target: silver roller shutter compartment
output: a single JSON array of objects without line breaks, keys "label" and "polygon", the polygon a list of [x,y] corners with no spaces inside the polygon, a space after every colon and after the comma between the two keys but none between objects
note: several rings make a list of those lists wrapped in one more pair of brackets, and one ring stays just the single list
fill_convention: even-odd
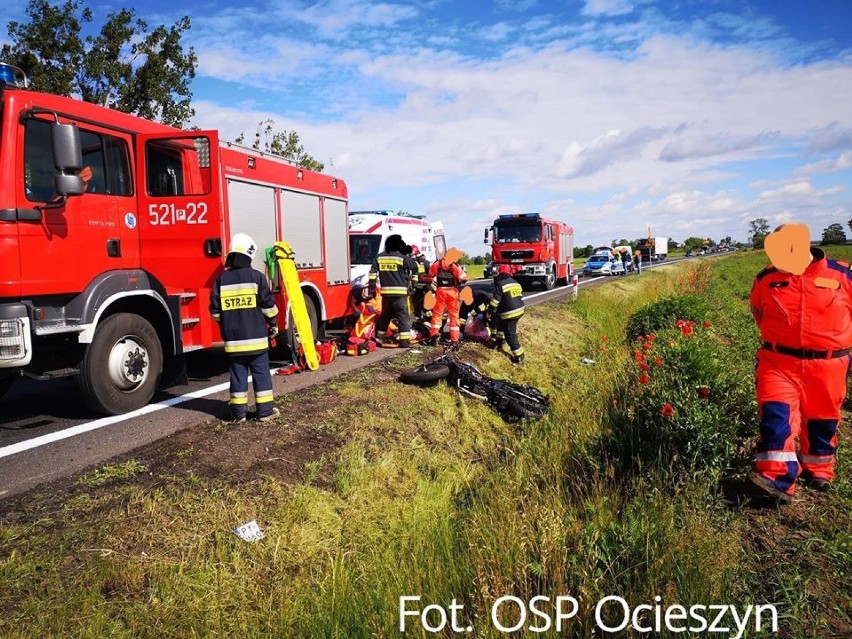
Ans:
[{"label": "silver roller shutter compartment", "polygon": [[320,221],[320,208],[318,196],[285,190],[281,192],[282,212],[282,240],[288,243],[295,254],[295,261],[297,268],[322,268],[322,243]]},{"label": "silver roller shutter compartment", "polygon": [[245,233],[252,237],[258,245],[258,254],[255,259],[255,267],[263,263],[265,249],[273,246],[276,240],[276,217],[275,190],[271,187],[247,183],[228,179],[228,193],[230,228],[232,234]]}]

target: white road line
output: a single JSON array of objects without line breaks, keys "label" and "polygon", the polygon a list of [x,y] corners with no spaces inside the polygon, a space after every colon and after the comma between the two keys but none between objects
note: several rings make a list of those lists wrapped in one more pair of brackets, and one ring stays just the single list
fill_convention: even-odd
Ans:
[{"label": "white road line", "polygon": [[15,444],[0,448],[0,458],[19,453],[104,427],[184,403],[184,402],[203,397],[229,388],[229,381],[220,384],[155,403],[125,414],[107,417],[82,424],[49,434],[37,437]]}]

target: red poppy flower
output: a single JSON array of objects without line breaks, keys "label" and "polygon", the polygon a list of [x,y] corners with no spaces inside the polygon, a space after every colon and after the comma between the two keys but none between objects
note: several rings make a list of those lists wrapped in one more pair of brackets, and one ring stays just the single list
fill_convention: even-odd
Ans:
[{"label": "red poppy flower", "polygon": [[654,363],[658,366],[661,366],[663,363],[662,359],[659,357],[655,357]]},{"label": "red poppy flower", "polygon": [[652,342],[656,339],[656,336],[652,334],[647,336],[647,339]]},{"label": "red poppy flower", "polygon": [[688,323],[688,324],[690,327],[694,327],[696,324],[697,323],[693,320],[690,320]]},{"label": "red poppy flower", "polygon": [[686,325],[681,328],[683,335],[687,337],[691,334],[693,328],[688,325]]},{"label": "red poppy flower", "polygon": [[599,352],[603,352],[605,351],[605,347],[603,345],[599,346]]},{"label": "red poppy flower", "polygon": [[646,371],[650,371],[650,367],[651,368],[647,363],[641,363],[639,366],[641,370]]},{"label": "red poppy flower", "polygon": [[686,323],[686,321],[681,319],[677,320],[677,326],[679,327],[683,327]]},{"label": "red poppy flower", "polygon": [[707,399],[709,398],[710,390],[708,387],[704,386],[700,387],[699,386],[698,393],[700,398],[703,399]]},{"label": "red poppy flower", "polygon": [[661,414],[663,418],[667,419],[671,419],[674,415],[675,411],[673,407],[670,403],[666,403],[661,410]]},{"label": "red poppy flower", "polygon": [[649,383],[650,379],[647,375],[644,374],[640,376],[639,381],[640,384],[645,384]]},{"label": "red poppy flower", "polygon": [[645,355],[641,352],[641,351],[638,350],[634,351],[634,358],[636,362],[644,362],[646,359]]},{"label": "red poppy flower", "polygon": [[647,350],[651,349],[653,346],[653,344],[649,342],[645,342],[643,345],[643,349],[644,348]]},{"label": "red poppy flower", "polygon": [[711,322],[705,320],[703,323],[703,327],[706,329],[710,328],[712,326]]},{"label": "red poppy flower", "polygon": [[601,341],[604,342],[608,341],[608,336],[604,335],[602,336],[601,337]]}]

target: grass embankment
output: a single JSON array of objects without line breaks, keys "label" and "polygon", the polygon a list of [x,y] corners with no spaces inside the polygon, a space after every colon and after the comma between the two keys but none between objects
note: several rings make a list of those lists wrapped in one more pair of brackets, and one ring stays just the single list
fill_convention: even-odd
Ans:
[{"label": "grass embankment", "polygon": [[[277,424],[229,427],[208,422],[170,453],[146,453],[83,478],[62,500],[21,500],[0,526],[0,637],[398,637],[400,595],[421,595],[421,605],[463,603],[462,626],[473,625],[475,638],[500,636],[490,621],[491,604],[500,596],[573,595],[580,600],[580,615],[560,636],[590,637],[595,602],[615,594],[634,604],[724,604],[778,604],[784,638],[848,636],[850,581],[850,466],[844,458],[833,494],[807,494],[790,509],[764,512],[730,507],[719,484],[747,455],[748,440],[731,447],[712,437],[697,438],[710,461],[670,450],[681,427],[706,436],[725,409],[737,408],[744,418],[752,408],[750,371],[756,336],[747,312],[748,287],[764,259],[761,253],[661,268],[584,291],[576,304],[557,302],[530,308],[520,327],[529,358],[522,369],[512,368],[503,356],[468,346],[461,353],[489,374],[536,385],[552,395],[554,411],[546,420],[508,425],[481,403],[442,385],[423,390],[398,384],[393,371],[377,366],[281,402],[283,416]],[[693,349],[674,326],[660,331],[661,368],[652,370],[653,383],[641,384],[633,347],[624,340],[629,315],[658,298],[696,292],[711,328],[695,331],[710,347]],[[699,403],[662,372],[694,351],[701,381],[718,383],[708,404]],[[255,518],[267,536],[257,543],[242,542],[229,529]],[[649,450],[634,434],[648,422],[672,430]],[[675,415],[661,418],[655,406],[672,401]],[[427,636],[410,617],[407,636]],[[583,356],[597,360],[594,366],[581,365]],[[316,441],[323,454],[303,444]]]}]

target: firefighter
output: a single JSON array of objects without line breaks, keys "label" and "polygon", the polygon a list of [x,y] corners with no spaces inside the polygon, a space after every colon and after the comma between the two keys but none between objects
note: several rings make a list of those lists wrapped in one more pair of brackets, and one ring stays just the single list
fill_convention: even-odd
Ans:
[{"label": "firefighter", "polygon": [[225,271],[215,280],[210,301],[210,312],[214,320],[218,322],[229,361],[230,383],[230,418],[233,423],[241,423],[246,421],[248,403],[248,373],[252,375],[257,416],[260,421],[268,421],[281,414],[273,405],[273,389],[268,352],[269,340],[277,335],[276,317],[278,312],[265,275],[251,267],[251,263],[257,252],[257,245],[249,235],[238,233],[233,236],[225,263]]},{"label": "firefighter", "polygon": [[408,306],[409,288],[417,272],[417,265],[410,255],[404,255],[407,245],[399,234],[393,234],[386,239],[384,252],[379,254],[374,261],[369,274],[370,295],[375,296],[377,283],[382,297],[382,306],[377,328],[380,335],[385,333],[391,320],[395,320],[399,333],[399,346],[409,348],[411,340],[411,319]]},{"label": "firefighter", "polygon": [[520,344],[517,335],[517,324],[524,312],[523,291],[521,286],[512,276],[512,268],[507,264],[500,264],[494,278],[494,284],[491,305],[491,328],[496,330],[495,339],[492,345],[500,347],[504,339],[511,351],[511,359],[514,364],[521,364],[524,360],[524,350]]},{"label": "firefighter", "polygon": [[432,309],[432,316],[429,333],[432,343],[436,343],[442,329],[444,312],[447,311],[450,337],[450,343],[459,343],[460,336],[459,314],[460,310],[459,287],[467,281],[467,275],[456,261],[463,254],[455,248],[450,248],[442,258],[431,265],[429,274],[432,279],[431,289],[435,296],[435,303]]},{"label": "firefighter", "polygon": [[755,473],[749,478],[761,495],[771,497],[776,503],[790,503],[797,478],[816,490],[827,491],[833,478],[840,407],[845,397],[850,347],[852,343],[852,275],[848,264],[827,258],[821,249],[810,247],[809,232],[804,224],[786,224],[765,238],[765,249],[772,263],[756,276],[750,296],[751,310],[760,332],[762,346],[757,352],[756,378],[760,431],[756,449]]}]

